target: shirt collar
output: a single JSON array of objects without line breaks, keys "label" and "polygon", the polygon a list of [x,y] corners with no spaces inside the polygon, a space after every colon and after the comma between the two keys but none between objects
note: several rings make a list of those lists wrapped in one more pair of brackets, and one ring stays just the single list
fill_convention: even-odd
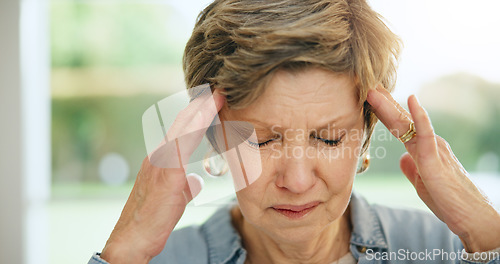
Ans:
[{"label": "shirt collar", "polygon": [[358,246],[370,248],[382,248],[387,249],[388,247],[387,242],[382,230],[383,230],[379,219],[374,210],[367,201],[367,200],[357,193],[353,192],[351,196],[350,204],[351,216],[351,222],[353,229],[351,235],[351,244]]},{"label": "shirt collar", "polygon": [[204,232],[207,240],[207,244],[209,263],[225,264],[226,263],[243,263],[246,258],[246,252],[242,246],[241,241],[241,237],[232,224],[231,213],[230,214],[231,208],[236,204],[234,201],[229,204],[224,206],[216,211],[216,213],[207,220],[202,226],[202,232]]}]

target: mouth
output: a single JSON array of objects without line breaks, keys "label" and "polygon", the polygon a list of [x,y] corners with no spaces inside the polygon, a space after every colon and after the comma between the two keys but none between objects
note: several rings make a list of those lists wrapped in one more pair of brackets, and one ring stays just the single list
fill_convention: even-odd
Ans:
[{"label": "mouth", "polygon": [[315,202],[308,203],[303,205],[276,205],[271,207],[273,210],[290,219],[300,219],[306,216],[318,206],[320,202],[319,201],[315,201]]}]

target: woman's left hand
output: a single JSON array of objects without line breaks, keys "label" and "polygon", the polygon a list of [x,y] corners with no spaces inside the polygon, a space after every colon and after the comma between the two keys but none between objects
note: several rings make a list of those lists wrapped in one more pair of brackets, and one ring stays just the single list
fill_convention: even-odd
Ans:
[{"label": "woman's left hand", "polygon": [[416,136],[404,144],[408,152],[401,157],[400,164],[401,169],[408,179],[414,186],[419,196],[435,215],[446,224],[452,232],[459,236],[467,252],[481,252],[491,250],[500,247],[500,215],[491,204],[486,196],[482,194],[470,180],[468,174],[453,153],[448,143],[442,138],[435,134],[429,117],[415,96],[410,96],[408,100],[409,113],[395,101],[387,90],[380,86],[369,91],[367,101],[373,108],[376,115],[395,137],[399,138],[409,130],[411,121],[415,124]]}]

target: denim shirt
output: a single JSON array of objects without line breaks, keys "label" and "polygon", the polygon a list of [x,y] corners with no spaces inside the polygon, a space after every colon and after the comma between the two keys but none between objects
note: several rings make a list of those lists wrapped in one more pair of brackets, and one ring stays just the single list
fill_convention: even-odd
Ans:
[{"label": "denim shirt", "polygon": [[[450,231],[447,226],[433,215],[427,212],[408,209],[396,209],[378,205],[370,205],[360,194],[353,193],[350,200],[352,231],[350,242],[350,252],[359,263],[487,263],[462,260],[463,246],[459,238]],[[175,264],[179,263],[198,264],[244,264],[246,257],[246,250],[242,247],[241,238],[232,225],[230,211],[232,205],[218,209],[202,226],[191,226],[174,231],[169,238],[163,251],[157,256],[151,260],[150,264]],[[94,254],[88,264],[107,263],[99,258],[98,254]],[[490,264],[500,264],[500,259],[497,254],[496,259],[486,262]]]}]

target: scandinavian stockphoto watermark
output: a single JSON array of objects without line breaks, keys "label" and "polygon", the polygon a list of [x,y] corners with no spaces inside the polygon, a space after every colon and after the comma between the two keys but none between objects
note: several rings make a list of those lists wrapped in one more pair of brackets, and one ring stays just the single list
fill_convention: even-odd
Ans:
[{"label": "scandinavian stockphoto watermark", "polygon": [[[324,128],[319,130],[315,129],[284,129],[278,125],[272,126],[268,132],[261,133],[257,132],[259,142],[254,142],[248,141],[249,145],[261,151],[263,156],[275,159],[319,159],[331,162],[342,159],[349,158],[357,158],[362,154],[363,148],[363,144],[367,138],[364,129],[354,129],[338,128],[331,124]],[[387,156],[387,149],[383,146],[378,146],[370,149],[372,158],[383,159]],[[372,140],[379,141],[390,141],[397,140],[393,135],[387,137],[388,133],[380,133],[372,136]]]},{"label": "scandinavian stockphoto watermark", "polygon": [[[453,252],[447,251],[443,249],[426,249],[423,251],[413,251],[406,249],[400,249],[397,251],[377,252],[372,249],[366,249],[366,260],[387,261],[421,261],[425,263],[425,261],[459,261],[464,259],[464,254],[466,254],[464,250],[460,251]],[[475,261],[485,261],[500,258],[500,252],[476,252],[474,253],[470,253]]]}]

